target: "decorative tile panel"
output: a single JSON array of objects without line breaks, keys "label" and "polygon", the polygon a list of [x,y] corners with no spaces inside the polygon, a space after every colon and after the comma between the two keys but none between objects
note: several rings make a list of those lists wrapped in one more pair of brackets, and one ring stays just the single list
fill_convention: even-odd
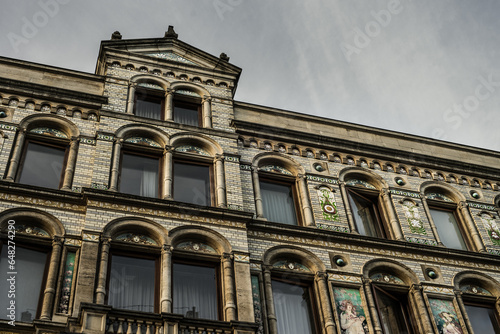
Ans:
[{"label": "decorative tile panel", "polygon": [[102,183],[98,183],[92,182],[91,184],[91,188],[96,189],[104,190],[108,190],[108,186],[107,185]]},{"label": "decorative tile panel", "polygon": [[43,237],[50,237],[50,235],[48,232],[41,228],[30,225],[21,224],[17,224],[16,223],[15,228],[16,233],[33,235]]},{"label": "decorative tile panel", "polygon": [[0,129],[11,131],[15,131],[17,130],[17,126],[14,125],[0,124]]},{"label": "decorative tile panel", "polygon": [[293,176],[293,174],[288,170],[280,166],[274,165],[266,165],[258,168],[260,169],[258,170],[263,171],[275,173],[279,173],[281,174]]},{"label": "decorative tile panel", "polygon": [[474,294],[478,295],[491,296],[492,294],[487,290],[479,286],[470,284],[468,284],[460,287],[460,290],[465,293]]},{"label": "decorative tile panel", "polygon": [[81,246],[82,241],[78,239],[66,238],[65,239],[64,243],[65,245],[74,246]]},{"label": "decorative tile panel", "polygon": [[428,245],[437,246],[437,242],[435,240],[423,239],[416,238],[412,237],[406,237],[406,241],[409,242],[413,243],[422,244]]},{"label": "decorative tile panel", "polygon": [[109,141],[113,141],[114,139],[114,135],[109,134],[105,134],[99,133],[97,134],[97,138],[98,140]]},{"label": "decorative tile panel", "polygon": [[85,211],[85,207],[74,204],[60,202],[56,201],[37,198],[30,197],[11,194],[0,193],[0,200],[2,200],[21,203],[34,205],[38,207],[42,206],[51,207],[67,210],[74,211],[81,211],[81,212]]},{"label": "decorative tile panel", "polygon": [[423,286],[424,291],[427,292],[443,294],[454,295],[454,290],[451,288],[447,288],[435,286]]},{"label": "decorative tile panel", "polygon": [[500,227],[496,222],[496,220],[486,213],[481,214],[481,219],[491,241],[494,245],[499,246],[500,246]]},{"label": "decorative tile panel", "polygon": [[329,273],[328,275],[328,279],[334,281],[351,282],[358,283],[362,283],[362,281],[361,277],[357,276],[348,275],[338,274]]},{"label": "decorative tile panel", "polygon": [[366,320],[366,313],[363,307],[363,303],[359,289],[339,287],[333,287],[335,303],[335,311],[343,329],[346,329],[345,333],[368,334],[369,332],[369,327]]},{"label": "decorative tile panel", "polygon": [[323,219],[333,222],[339,222],[339,214],[337,210],[337,207],[334,195],[334,192],[330,189],[326,187],[320,187],[317,191],[320,203],[321,211],[322,211]]},{"label": "decorative tile panel", "polygon": [[403,200],[403,209],[411,232],[423,235],[426,235],[427,233],[424,227],[422,219],[420,217],[418,209],[416,205],[410,200]]},{"label": "decorative tile panel", "polygon": [[325,224],[320,223],[316,223],[316,227],[319,229],[323,229],[328,230],[339,232],[348,233],[350,232],[349,228],[344,226],[340,226]]},{"label": "decorative tile panel", "polygon": [[382,273],[378,273],[373,275],[369,278],[372,279],[374,281],[387,283],[403,285],[405,284],[399,277],[389,274]]},{"label": "decorative tile panel", "polygon": [[406,191],[397,190],[391,189],[390,192],[391,194],[408,197],[413,198],[420,198],[420,194],[418,193],[417,193]]},{"label": "decorative tile panel", "polygon": [[58,312],[66,314],[68,313],[71,294],[75,265],[76,253],[72,252],[68,252],[66,258],[65,269],[63,278],[59,303],[58,308]]},{"label": "decorative tile panel", "polygon": [[426,196],[427,199],[435,199],[444,201],[449,202],[454,202],[451,198],[443,194],[439,193],[427,193]]},{"label": "decorative tile panel", "polygon": [[495,207],[494,206],[482,204],[478,203],[468,202],[468,206],[471,208],[475,208],[480,209],[491,211],[496,211]]},{"label": "decorative tile panel", "polygon": [[261,302],[260,286],[258,277],[253,275],[251,277],[252,291],[252,295],[254,311],[255,322],[259,325],[257,329],[256,334],[263,334],[264,332],[263,319],[263,314]]},{"label": "decorative tile panel", "polygon": [[249,263],[250,259],[249,255],[239,254],[234,254],[234,261],[236,262]]},{"label": "decorative tile panel", "polygon": [[201,97],[198,93],[194,92],[195,91],[187,90],[178,89],[174,91],[176,92],[174,93],[184,95],[190,96],[197,97]]},{"label": "decorative tile panel", "polygon": [[217,254],[217,251],[212,247],[206,244],[199,242],[188,241],[180,243],[176,247],[176,249],[196,252],[210,254]]},{"label": "decorative tile panel", "polygon": [[87,233],[83,233],[83,239],[84,241],[88,241],[99,242],[99,235],[95,234]]},{"label": "decorative tile panel", "polygon": [[143,137],[130,137],[126,139],[125,138],[124,142],[136,144],[149,146],[161,148],[161,145],[157,142],[151,139]]},{"label": "decorative tile panel", "polygon": [[183,145],[175,148],[175,151],[187,153],[193,153],[202,155],[206,156],[210,156],[209,152],[199,147],[190,145]]},{"label": "decorative tile panel", "polygon": [[290,261],[284,260],[282,261],[278,261],[273,264],[273,268],[291,270],[299,271],[304,272],[311,272],[309,271],[311,270],[302,264],[294,261]]},{"label": "decorative tile panel", "polygon": [[38,134],[47,135],[60,138],[68,138],[68,136],[63,132],[59,130],[51,128],[45,127],[38,127],[30,130],[29,132]]},{"label": "decorative tile panel", "polygon": [[431,309],[433,318],[439,333],[449,333],[462,334],[463,332],[452,300],[448,300],[436,299],[429,298],[429,302]]},{"label": "decorative tile panel", "polygon": [[367,188],[376,190],[376,187],[366,181],[357,179],[351,179],[349,180],[345,181],[346,185],[353,186],[359,186]]},{"label": "decorative tile panel", "polygon": [[225,154],[224,159],[225,161],[238,163],[240,162],[238,157],[230,156],[226,156]]},{"label": "decorative tile panel", "polygon": [[149,83],[139,83],[138,86],[141,87],[147,88],[151,89],[164,91],[163,87],[160,86],[160,85]]},{"label": "decorative tile panel", "polygon": [[118,236],[114,239],[117,241],[127,242],[132,243],[146,245],[157,245],[157,242],[155,241],[151,238],[145,235],[132,233],[126,233]]},{"label": "decorative tile panel", "polygon": [[252,171],[252,166],[250,165],[244,164],[240,164],[240,169],[243,170]]},{"label": "decorative tile panel", "polygon": [[191,61],[172,52],[159,52],[155,53],[149,53],[145,55],[154,57],[159,58],[160,58],[177,62],[193,65],[197,65],[197,64]]},{"label": "decorative tile panel", "polygon": [[96,143],[96,140],[94,139],[81,137],[80,139],[80,143],[83,144],[94,145],[95,147]]},{"label": "decorative tile panel", "polygon": [[338,184],[338,180],[336,179],[326,177],[310,175],[307,175],[307,180],[318,182],[333,184]]},{"label": "decorative tile panel", "polygon": [[251,261],[250,266],[250,267],[252,270],[256,270],[261,271],[262,269],[262,268],[261,264],[257,263],[252,263]]}]

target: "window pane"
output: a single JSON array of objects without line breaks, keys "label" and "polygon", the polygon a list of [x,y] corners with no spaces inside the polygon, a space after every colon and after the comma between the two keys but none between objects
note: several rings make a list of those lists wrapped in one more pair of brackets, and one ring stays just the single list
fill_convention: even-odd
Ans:
[{"label": "window pane", "polygon": [[449,211],[440,210],[434,209],[430,209],[431,216],[435,224],[440,238],[443,244],[447,247],[457,249],[467,250],[467,247],[464,241],[463,237],[459,228],[453,212]]},{"label": "window pane", "polygon": [[162,113],[162,103],[160,98],[157,99],[153,98],[143,98],[139,97],[136,99],[135,110],[135,115],[147,118],[156,119],[160,120]]},{"label": "window pane", "polygon": [[466,311],[473,329],[475,333],[484,334],[491,333],[500,334],[500,327],[496,318],[495,314],[494,309],[468,305],[465,305]]},{"label": "window pane", "polygon": [[277,281],[272,281],[273,296],[279,334],[310,334],[315,333],[311,307],[311,300],[308,288],[297,285],[290,284]]},{"label": "window pane", "polygon": [[108,304],[115,308],[149,312],[154,312],[155,273],[155,260],[149,259],[143,259],[113,255],[112,257],[109,281]]},{"label": "window pane", "polygon": [[36,317],[39,300],[47,258],[47,253],[45,252],[28,249],[16,245],[15,252],[15,275],[15,299],[8,298],[8,293],[10,285],[7,280],[12,276],[7,273],[10,272],[8,261],[8,246],[4,244],[1,249],[0,268],[0,310],[1,308],[0,318],[8,320],[6,311],[10,304],[10,300],[15,300],[15,321],[30,322]]},{"label": "window pane", "polygon": [[174,186],[173,195],[175,200],[178,201],[207,206],[211,206],[210,177],[210,168],[206,166],[174,162]]},{"label": "window pane", "polygon": [[60,182],[63,169],[65,153],[65,149],[29,142],[27,148],[19,181],[20,183],[58,189]]},{"label": "window pane", "polygon": [[270,221],[294,225],[298,225],[293,195],[292,187],[288,185],[267,182],[265,181],[260,181],[260,187],[263,204],[264,216]]},{"label": "window pane", "polygon": [[218,320],[217,288],[216,269],[213,267],[204,267],[184,264],[174,263],[173,266],[173,313],[180,314],[192,318],[198,318]]},{"label": "window pane", "polygon": [[123,155],[120,182],[120,191],[124,193],[150,197],[158,197],[159,159],[124,153]]},{"label": "window pane", "polygon": [[374,203],[350,191],[349,190],[348,195],[352,213],[358,231],[361,235],[365,235],[375,237],[383,237],[379,230],[380,227],[375,212]]},{"label": "window pane", "polygon": [[174,109],[174,122],[175,122],[188,125],[199,126],[199,116],[198,107],[196,106],[180,105],[182,106],[175,106]]},{"label": "window pane", "polygon": [[403,312],[404,305],[402,305],[398,298],[390,295],[377,289],[375,289],[377,301],[380,320],[385,334],[404,334],[411,333],[407,326],[405,316]]}]

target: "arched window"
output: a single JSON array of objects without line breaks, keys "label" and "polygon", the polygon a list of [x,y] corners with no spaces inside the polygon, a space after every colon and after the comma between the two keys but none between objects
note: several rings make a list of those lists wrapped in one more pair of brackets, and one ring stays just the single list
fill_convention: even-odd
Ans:
[{"label": "arched window", "polygon": [[[37,210],[28,209],[22,210],[15,209],[4,212],[0,218],[1,229],[0,246],[0,291],[2,298],[0,298],[0,305],[5,312],[0,315],[1,319],[18,322],[31,322],[36,319],[50,320],[52,316],[54,307],[57,282],[57,275],[62,249],[62,238],[64,231],[61,224],[55,218]],[[11,306],[11,301],[15,301],[15,312],[8,311]],[[13,296],[10,290],[14,290]]]},{"label": "arched window", "polygon": [[152,119],[163,120],[165,116],[164,114],[165,106],[165,93],[164,89],[160,86],[152,83],[139,83],[135,91],[134,100],[134,114],[138,116]]},{"label": "arched window", "polygon": [[175,93],[173,101],[173,121],[177,123],[190,125],[199,127],[203,124],[202,113],[202,101],[201,96],[197,93],[193,91],[184,89],[177,89]]},{"label": "arched window", "polygon": [[310,226],[314,224],[310,202],[307,190],[307,184],[306,179],[297,172],[298,165],[290,161],[285,160],[276,156],[271,153],[256,158],[252,174],[255,197],[256,209],[258,218],[264,218],[270,221],[290,225],[303,225]]},{"label": "arched window", "polygon": [[77,154],[79,133],[76,127],[58,116],[34,115],[34,117],[28,117],[20,123],[20,128],[17,134],[14,146],[6,176],[6,180],[19,182],[19,183],[56,189],[71,190]]}]

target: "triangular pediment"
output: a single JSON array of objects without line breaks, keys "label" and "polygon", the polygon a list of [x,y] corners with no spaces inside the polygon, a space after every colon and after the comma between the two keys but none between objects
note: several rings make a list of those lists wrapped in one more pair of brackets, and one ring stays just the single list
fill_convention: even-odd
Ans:
[{"label": "triangular pediment", "polygon": [[144,53],[145,55],[154,57],[156,58],[165,59],[181,63],[200,66],[201,65],[194,62],[193,61],[179,55],[172,51],[165,51],[163,52],[158,52]]}]

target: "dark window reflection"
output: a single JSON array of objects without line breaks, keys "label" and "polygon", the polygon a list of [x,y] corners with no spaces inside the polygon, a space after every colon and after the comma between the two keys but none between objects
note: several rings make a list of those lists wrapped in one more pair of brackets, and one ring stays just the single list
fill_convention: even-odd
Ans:
[{"label": "dark window reflection", "polygon": [[210,168],[207,166],[175,162],[174,165],[174,185],[173,196],[176,201],[184,202],[206,206],[211,206],[210,177]]},{"label": "dark window reflection", "polygon": [[148,95],[144,92],[145,93],[136,95],[135,110],[135,115],[147,118],[155,119],[159,120],[162,119],[163,99],[159,97]]},{"label": "dark window reflection", "polygon": [[475,333],[485,334],[490,333],[500,334],[500,327],[496,318],[494,309],[490,308],[478,307],[480,306],[465,305],[466,311],[473,329]]},{"label": "dark window reflection", "polygon": [[120,192],[142,196],[153,197],[158,197],[159,167],[159,159],[155,158],[125,153],[123,154],[120,181]]},{"label": "dark window reflection", "polygon": [[26,151],[19,180],[20,183],[58,189],[59,187],[63,170],[65,154],[65,149],[31,142],[29,142]]},{"label": "dark window reflection", "polygon": [[293,191],[290,185],[275,183],[264,181],[260,181],[260,186],[263,205],[264,215],[269,221],[283,223],[293,225],[297,225],[297,217],[293,195]]},{"label": "dark window reflection", "polygon": [[191,104],[185,103],[176,103],[174,107],[174,122],[184,124],[195,126],[199,126],[199,109],[198,105]]}]

